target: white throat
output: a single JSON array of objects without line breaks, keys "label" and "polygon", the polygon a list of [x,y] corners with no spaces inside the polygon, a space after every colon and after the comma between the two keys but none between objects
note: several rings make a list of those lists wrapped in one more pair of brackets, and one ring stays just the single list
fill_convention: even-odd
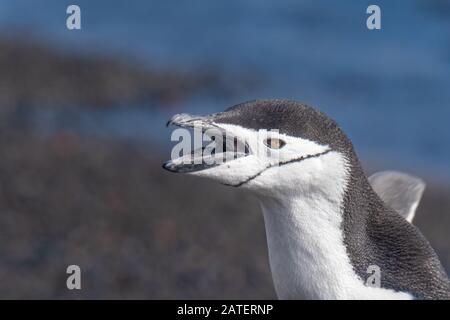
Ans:
[{"label": "white throat", "polygon": [[267,236],[270,264],[275,287],[278,296],[282,299],[344,299],[347,295],[345,291],[348,273],[353,275],[350,263],[347,258],[342,235],[339,229],[338,219],[328,218],[324,212],[329,209],[328,213],[336,214],[336,207],[324,203],[314,204],[312,198],[303,200],[293,199],[287,202],[270,199],[261,200]]},{"label": "white throat", "polygon": [[365,279],[359,278],[353,269],[344,242],[344,235],[341,227],[343,217],[342,213],[344,194],[348,178],[345,162],[341,155],[336,152],[323,156],[328,159],[312,159],[310,166],[316,167],[323,161],[336,164],[329,172],[322,172],[322,179],[317,179],[313,185],[298,185],[298,193],[285,195],[276,194],[272,197],[259,196],[264,217],[266,230],[270,263],[275,289],[280,299],[397,299],[412,298],[409,294],[400,293],[385,289],[369,287],[365,285]]}]

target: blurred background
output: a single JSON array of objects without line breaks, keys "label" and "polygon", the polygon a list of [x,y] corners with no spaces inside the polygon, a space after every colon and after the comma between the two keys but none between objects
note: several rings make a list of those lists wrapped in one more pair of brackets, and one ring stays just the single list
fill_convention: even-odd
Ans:
[{"label": "blurred background", "polygon": [[[263,221],[256,200],[241,191],[189,177],[172,175],[161,170],[161,163],[170,157],[170,130],[164,124],[174,113],[185,112],[202,114],[220,111],[232,105],[255,98],[286,98],[299,100],[320,108],[338,121],[353,141],[367,172],[390,169],[405,171],[423,178],[428,183],[415,222],[436,250],[448,272],[450,265],[450,0],[379,1],[261,1],[257,0],[127,1],[0,0],[0,298],[127,298],[212,298],[275,298],[268,262]],[[370,32],[366,27],[366,9],[371,3],[381,6],[382,30]],[[82,291],[66,289],[66,267],[75,263],[82,268]],[[68,30],[66,9],[72,3],[81,7],[81,30]]]}]

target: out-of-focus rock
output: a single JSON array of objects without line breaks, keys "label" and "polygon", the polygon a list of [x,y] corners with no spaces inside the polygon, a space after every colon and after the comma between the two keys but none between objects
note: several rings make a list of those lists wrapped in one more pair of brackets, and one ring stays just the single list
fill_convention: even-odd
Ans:
[{"label": "out-of-focus rock", "polygon": [[126,61],[116,58],[93,55],[72,55],[68,52],[59,50],[30,39],[14,38],[0,35],[0,111],[4,112],[6,108],[14,108],[22,106],[55,107],[88,106],[97,107],[116,105],[124,105],[153,102],[163,105],[176,103],[192,94],[207,91],[226,94],[230,93],[219,74],[211,70],[201,70],[185,72],[170,68],[157,69],[136,61]]}]

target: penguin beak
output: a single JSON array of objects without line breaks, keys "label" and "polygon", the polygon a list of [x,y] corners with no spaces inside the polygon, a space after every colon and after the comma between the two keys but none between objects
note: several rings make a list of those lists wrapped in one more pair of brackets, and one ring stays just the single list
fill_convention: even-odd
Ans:
[{"label": "penguin beak", "polygon": [[209,145],[193,150],[193,151],[178,158],[170,160],[164,163],[162,167],[170,172],[183,173],[187,173],[199,171],[222,165],[226,162],[249,155],[250,151],[248,144],[224,129],[216,125],[214,121],[215,114],[207,116],[194,116],[187,114],[177,114],[167,122],[167,126],[173,125],[178,127],[197,130],[201,130],[202,133],[201,138],[205,135],[210,137],[213,142]]},{"label": "penguin beak", "polygon": [[195,116],[187,114],[176,114],[167,122],[166,127],[170,127],[168,126],[173,125],[180,127],[188,128],[192,128],[196,126],[203,127],[211,127],[213,122],[214,118],[215,115],[203,116]]}]

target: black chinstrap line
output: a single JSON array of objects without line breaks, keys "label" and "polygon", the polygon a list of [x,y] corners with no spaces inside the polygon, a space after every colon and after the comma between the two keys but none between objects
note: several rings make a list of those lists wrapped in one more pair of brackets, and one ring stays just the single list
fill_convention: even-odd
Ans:
[{"label": "black chinstrap line", "polygon": [[253,176],[252,176],[245,180],[237,184],[230,184],[222,183],[225,185],[235,187],[239,187],[245,184],[261,175],[262,173],[271,168],[276,166],[280,166],[295,162],[298,162],[312,158],[315,158],[326,154],[332,151],[333,150],[329,149],[325,151],[317,154],[303,156],[301,157],[289,160],[290,161],[281,162],[275,165],[269,165],[265,168]]}]

